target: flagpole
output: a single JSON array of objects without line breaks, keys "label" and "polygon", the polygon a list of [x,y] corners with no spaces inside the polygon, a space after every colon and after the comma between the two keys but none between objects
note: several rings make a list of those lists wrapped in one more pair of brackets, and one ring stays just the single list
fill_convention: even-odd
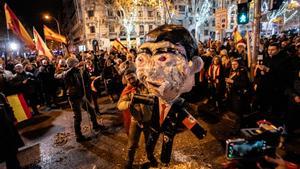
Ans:
[{"label": "flagpole", "polygon": [[7,36],[5,44],[5,53],[4,58],[5,56],[4,60],[5,58],[5,66],[7,66],[8,62],[8,51],[10,38],[9,34],[9,30],[7,26],[7,23],[6,25],[6,32]]}]

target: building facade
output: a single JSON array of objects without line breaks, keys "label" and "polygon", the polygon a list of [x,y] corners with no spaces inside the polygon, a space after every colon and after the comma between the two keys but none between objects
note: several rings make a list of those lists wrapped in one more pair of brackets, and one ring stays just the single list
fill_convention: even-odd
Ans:
[{"label": "building facade", "polygon": [[[112,42],[117,38],[125,45],[127,46],[125,25],[122,25],[118,16],[123,15],[116,12],[108,2],[108,0],[64,0],[63,29],[68,38],[73,50],[78,50],[80,51],[92,49],[92,41],[96,39],[99,43],[101,49],[109,49]],[[154,7],[141,5],[135,8],[136,12],[136,16],[134,21],[133,28],[130,34],[131,44],[132,47],[136,47],[143,42],[143,38],[146,33],[160,25],[167,23],[181,24],[195,35],[195,27],[191,26],[191,0],[173,0],[169,7],[169,12],[163,8],[163,4]],[[198,40],[204,41],[210,38],[215,39],[216,37],[215,22],[214,14],[215,10],[223,5],[226,8],[237,2],[233,0],[212,0],[210,2],[212,6],[208,17],[203,24],[200,25],[198,29]],[[229,15],[232,18],[229,23],[226,31],[232,31],[235,20],[234,18],[235,14],[234,7]]]}]

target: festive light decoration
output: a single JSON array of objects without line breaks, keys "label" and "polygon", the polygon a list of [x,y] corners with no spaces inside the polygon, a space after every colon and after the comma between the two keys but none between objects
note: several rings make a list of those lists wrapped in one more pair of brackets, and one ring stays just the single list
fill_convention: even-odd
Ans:
[{"label": "festive light decoration", "polygon": [[298,14],[298,10],[294,11],[293,10],[298,7],[299,7],[298,5],[299,3],[293,0],[290,2],[288,2],[287,0],[283,2],[281,6],[278,10],[274,10],[267,13],[266,12],[267,20],[267,30],[269,30],[269,26],[271,25],[271,28],[272,32],[275,32],[274,28],[272,25],[273,23],[282,24],[284,25],[289,21],[295,16]]},{"label": "festive light decoration", "polygon": [[230,25],[232,22],[231,18],[232,20],[233,18],[233,22],[235,26],[237,23],[236,18],[235,14],[236,16],[237,6],[236,4],[233,4],[229,6],[227,13],[228,17],[227,16],[228,20],[228,28],[230,28]]},{"label": "festive light decoration", "polygon": [[110,3],[107,3],[109,8],[113,10],[115,16],[120,25],[121,25],[125,28],[126,34],[127,46],[130,47],[131,47],[130,41],[131,33],[134,29],[136,20],[137,19],[138,5],[138,0],[116,0]]},{"label": "festive light decoration", "polygon": [[195,38],[198,42],[199,37],[199,33],[200,25],[202,28],[204,24],[207,20],[208,22],[209,17],[211,14],[210,12],[212,8],[212,1],[208,0],[191,0],[191,2],[189,6],[191,8],[191,12],[188,12],[188,17],[192,18],[192,22],[190,28],[189,26],[189,30],[195,29]]}]

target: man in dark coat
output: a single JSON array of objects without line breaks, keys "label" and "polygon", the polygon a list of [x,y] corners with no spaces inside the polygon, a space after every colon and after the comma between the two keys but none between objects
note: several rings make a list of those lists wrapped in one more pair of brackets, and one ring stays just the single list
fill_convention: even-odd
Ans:
[{"label": "man in dark coat", "polygon": [[5,97],[1,92],[0,95],[0,145],[0,162],[5,160],[6,164],[6,168],[9,169],[21,169],[17,156],[18,148],[24,146],[24,144],[17,130],[14,125],[14,117],[12,108],[9,105]]},{"label": "man in dark coat", "polygon": [[37,74],[37,76],[41,83],[44,96],[48,109],[51,109],[51,107],[55,107],[54,102],[56,94],[56,87],[57,87],[55,79],[54,80],[55,69],[54,65],[50,64],[48,60],[47,59],[43,59],[41,62],[42,64],[39,68]]},{"label": "man in dark coat", "polygon": [[66,83],[67,93],[72,109],[74,113],[74,124],[76,139],[77,142],[81,142],[89,140],[89,138],[87,138],[82,135],[81,128],[82,115],[81,114],[81,107],[85,109],[89,114],[93,125],[93,129],[97,131],[104,128],[103,126],[99,125],[96,118],[95,111],[93,107],[89,101],[87,97],[91,95],[87,94],[87,92],[90,92],[89,88],[90,84],[90,79],[87,72],[80,67],[83,67],[84,62],[79,63],[78,59],[74,57],[71,57],[67,59],[67,64],[69,68],[69,69],[64,71],[60,73],[55,74],[55,78],[60,79],[65,79]]},{"label": "man in dark coat", "polygon": [[291,84],[292,77],[292,72],[290,71],[291,67],[290,58],[287,57],[286,53],[280,50],[280,47],[278,43],[271,43],[268,48],[268,57],[265,57],[262,65],[257,66],[258,69],[263,72],[263,76],[261,78],[261,85],[263,93],[264,98],[261,104],[261,113],[271,113],[268,116],[272,118],[268,119],[276,123],[282,123],[282,118],[284,114],[287,110],[287,96],[285,95],[285,91]]}]

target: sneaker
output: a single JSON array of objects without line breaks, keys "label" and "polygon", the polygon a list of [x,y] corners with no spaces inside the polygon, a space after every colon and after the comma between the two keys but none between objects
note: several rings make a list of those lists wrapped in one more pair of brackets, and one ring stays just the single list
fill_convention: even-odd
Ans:
[{"label": "sneaker", "polygon": [[90,137],[80,136],[76,138],[76,142],[80,142],[78,143],[83,142],[89,141],[92,139]]}]

